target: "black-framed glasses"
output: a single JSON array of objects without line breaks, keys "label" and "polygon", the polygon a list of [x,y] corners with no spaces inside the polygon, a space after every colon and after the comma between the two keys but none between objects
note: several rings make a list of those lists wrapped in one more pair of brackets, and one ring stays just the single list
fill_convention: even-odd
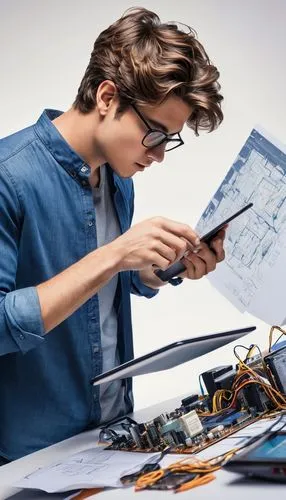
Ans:
[{"label": "black-framed glasses", "polygon": [[147,127],[148,131],[144,136],[141,143],[145,147],[149,149],[160,145],[166,143],[165,150],[166,152],[170,151],[184,144],[184,142],[179,133],[172,134],[168,134],[160,130],[154,129],[149,125],[147,121],[139,111],[133,103],[131,105],[133,109],[145,125]]}]

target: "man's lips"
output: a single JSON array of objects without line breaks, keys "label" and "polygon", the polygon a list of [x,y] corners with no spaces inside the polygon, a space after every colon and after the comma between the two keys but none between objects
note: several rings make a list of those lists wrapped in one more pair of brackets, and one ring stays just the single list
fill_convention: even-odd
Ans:
[{"label": "man's lips", "polygon": [[137,161],[136,164],[137,165],[141,168],[144,169],[150,167],[151,164],[146,165],[138,163]]}]

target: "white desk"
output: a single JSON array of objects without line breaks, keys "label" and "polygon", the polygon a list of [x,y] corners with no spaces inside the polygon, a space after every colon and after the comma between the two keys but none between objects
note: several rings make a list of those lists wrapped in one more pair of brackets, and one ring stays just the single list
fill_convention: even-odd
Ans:
[{"label": "white desk", "polygon": [[[25,475],[40,467],[45,466],[57,460],[62,459],[72,454],[96,446],[99,430],[93,430],[81,434],[57,444],[22,458],[0,468],[0,500],[8,499],[13,500],[61,500],[69,494],[55,494],[49,495],[41,492],[21,491],[10,486]],[[216,474],[216,480],[206,485],[179,494],[178,500],[186,498],[197,500],[271,500],[275,494],[275,498],[285,498],[286,485],[240,478],[239,476],[219,470]],[[172,499],[173,492],[145,491],[135,493],[134,487],[123,489],[108,490],[92,497],[97,500],[127,500],[131,499],[144,500],[164,500],[168,494]],[[163,412],[173,409],[180,404],[180,398],[176,398],[136,412],[132,415],[134,419],[140,422],[153,418]]]}]

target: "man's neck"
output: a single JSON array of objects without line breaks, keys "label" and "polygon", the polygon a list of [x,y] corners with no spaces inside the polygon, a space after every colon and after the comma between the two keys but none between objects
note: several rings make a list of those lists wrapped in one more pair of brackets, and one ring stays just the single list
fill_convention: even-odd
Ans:
[{"label": "man's neck", "polygon": [[105,163],[105,160],[96,148],[94,141],[95,118],[93,113],[83,114],[72,108],[53,120],[54,125],[62,136],[77,154],[82,157],[86,164],[90,166],[91,170],[90,178],[89,179],[91,186],[95,186],[99,185],[100,177],[100,173],[99,166]]}]

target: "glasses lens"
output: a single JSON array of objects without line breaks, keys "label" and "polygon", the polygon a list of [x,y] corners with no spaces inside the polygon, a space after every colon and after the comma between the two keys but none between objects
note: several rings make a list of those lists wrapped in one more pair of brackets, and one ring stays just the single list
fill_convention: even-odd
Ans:
[{"label": "glasses lens", "polygon": [[157,146],[161,144],[166,140],[166,136],[163,132],[157,131],[153,131],[146,134],[146,136],[144,138],[143,143],[145,147],[151,148]]},{"label": "glasses lens", "polygon": [[168,143],[167,143],[165,151],[170,151],[182,145],[184,143],[179,139],[176,140],[168,141]]}]

